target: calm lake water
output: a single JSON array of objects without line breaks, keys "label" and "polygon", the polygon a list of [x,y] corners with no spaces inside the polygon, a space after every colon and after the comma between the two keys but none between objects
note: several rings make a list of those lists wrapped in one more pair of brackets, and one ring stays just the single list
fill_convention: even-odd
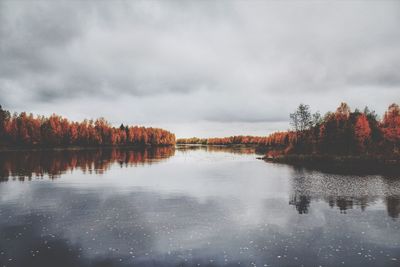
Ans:
[{"label": "calm lake water", "polygon": [[289,166],[269,163],[257,159],[252,149],[232,149],[213,147],[165,148],[142,151],[113,149],[68,151],[0,152],[0,266],[208,266],[400,266],[400,177],[370,176],[347,176],[293,168]]}]

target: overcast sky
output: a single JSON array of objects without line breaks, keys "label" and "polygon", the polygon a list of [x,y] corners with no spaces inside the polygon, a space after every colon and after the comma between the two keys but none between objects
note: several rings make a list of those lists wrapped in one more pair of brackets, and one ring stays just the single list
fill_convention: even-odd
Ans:
[{"label": "overcast sky", "polygon": [[382,114],[389,104],[400,101],[400,1],[337,2],[329,1],[308,2],[226,1],[162,1],[158,2],[148,1],[67,1],[0,1],[0,104],[12,111],[24,111],[47,115],[54,112],[74,120],[104,116],[116,126],[121,123],[163,127],[176,133],[178,137],[199,136],[221,136],[239,134],[264,135],[274,130],[287,130],[289,113],[301,102],[309,104],[314,112],[333,110],[344,100],[353,108],[368,106]]}]

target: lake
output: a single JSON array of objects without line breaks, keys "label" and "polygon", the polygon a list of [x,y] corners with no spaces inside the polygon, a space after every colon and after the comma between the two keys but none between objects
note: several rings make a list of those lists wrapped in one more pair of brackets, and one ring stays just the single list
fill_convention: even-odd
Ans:
[{"label": "lake", "polygon": [[340,175],[296,168],[287,165],[270,163],[258,159],[252,148],[203,147],[199,146],[140,150],[127,149],[104,149],[0,152],[0,266],[229,266],[400,266],[400,176],[364,175]]}]

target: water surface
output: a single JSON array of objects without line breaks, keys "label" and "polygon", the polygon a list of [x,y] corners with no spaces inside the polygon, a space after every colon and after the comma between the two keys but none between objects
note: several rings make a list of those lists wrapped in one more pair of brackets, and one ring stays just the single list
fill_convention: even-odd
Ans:
[{"label": "water surface", "polygon": [[20,152],[0,152],[0,266],[400,266],[400,177],[339,175],[293,168],[287,165],[267,163],[257,159],[252,149],[232,149],[213,147],[165,148],[147,150],[117,149]]}]

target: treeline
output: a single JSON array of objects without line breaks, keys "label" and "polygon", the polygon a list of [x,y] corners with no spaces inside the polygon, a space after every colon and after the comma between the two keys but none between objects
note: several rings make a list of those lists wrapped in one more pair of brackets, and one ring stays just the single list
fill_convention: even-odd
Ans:
[{"label": "treeline", "polygon": [[218,138],[199,138],[195,137],[189,138],[183,138],[177,139],[177,144],[191,144],[212,145],[235,145],[239,144],[248,145],[273,145],[281,143],[283,144],[288,141],[289,136],[293,133],[287,132],[277,132],[267,136],[234,136]]},{"label": "treeline", "polygon": [[122,125],[119,127],[114,127],[102,117],[96,120],[85,120],[81,122],[74,122],[60,116],[54,114],[49,117],[41,116],[34,116],[25,112],[11,114],[9,111],[5,110],[0,106],[0,146],[37,147],[76,146],[96,146],[119,145],[137,145],[144,146],[153,145],[157,146],[162,145],[175,145],[175,135],[168,131],[161,129]]},{"label": "treeline", "polygon": [[363,111],[356,109],[353,112],[346,103],[342,103],[335,112],[328,112],[323,118],[317,113],[311,114],[309,105],[300,104],[296,111],[290,115],[293,132],[286,147],[285,153],[290,154],[314,154],[337,155],[363,155],[367,154],[400,156],[400,107],[396,104],[391,104],[381,120],[376,113],[366,106]]},{"label": "treeline", "polygon": [[296,111],[290,115],[292,129],[284,132],[277,132],[264,137],[256,136],[234,136],[222,138],[207,138],[203,139],[199,138],[177,139],[178,144],[232,145],[237,144],[249,144],[263,146],[269,149],[271,154],[309,154],[342,155],[376,154],[385,155],[400,155],[400,107],[396,104],[391,104],[381,120],[376,113],[367,107],[363,111],[357,110],[351,111],[349,107],[346,103],[342,103],[335,112],[329,112],[322,116],[317,112],[312,114],[308,105],[300,104]]}]

